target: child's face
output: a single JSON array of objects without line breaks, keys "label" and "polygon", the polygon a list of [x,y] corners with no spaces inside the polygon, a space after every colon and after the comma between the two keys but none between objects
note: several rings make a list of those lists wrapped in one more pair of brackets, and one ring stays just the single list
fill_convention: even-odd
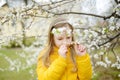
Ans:
[{"label": "child's face", "polygon": [[[61,27],[64,28],[63,31],[62,31],[58,34],[54,34],[54,42],[57,47],[60,47],[62,45],[66,45],[68,48],[72,40],[72,32],[69,32],[72,30],[68,27]],[[58,29],[60,29],[59,27]]]}]

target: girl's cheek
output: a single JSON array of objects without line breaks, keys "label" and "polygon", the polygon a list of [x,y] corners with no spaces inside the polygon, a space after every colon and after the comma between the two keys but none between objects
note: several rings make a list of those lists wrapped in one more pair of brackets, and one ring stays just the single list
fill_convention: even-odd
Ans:
[{"label": "girl's cheek", "polygon": [[62,44],[62,40],[60,41],[58,41],[58,45],[61,46]]},{"label": "girl's cheek", "polygon": [[72,41],[72,39],[69,39],[67,42],[71,43]]}]

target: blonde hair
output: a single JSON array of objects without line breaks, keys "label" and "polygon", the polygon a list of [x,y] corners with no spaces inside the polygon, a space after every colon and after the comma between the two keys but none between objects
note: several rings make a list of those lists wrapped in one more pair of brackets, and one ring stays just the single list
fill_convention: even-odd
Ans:
[{"label": "blonde hair", "polygon": [[[53,34],[51,33],[53,28],[59,28],[63,26],[68,25],[69,27],[72,31],[73,33],[73,26],[69,23],[68,23],[66,19],[61,18],[57,18],[59,19],[54,20],[51,24],[49,28],[48,35],[48,39],[47,43],[48,41],[46,48],[45,46],[45,51],[43,55],[38,59],[41,59],[42,57],[43,63],[46,67],[49,67],[50,63],[49,57],[51,52],[52,52],[53,48],[54,45],[56,45],[52,42],[54,42],[53,38]],[[75,51],[73,45],[71,45],[70,48],[71,58],[73,63],[75,67],[73,68],[72,72],[76,72],[77,71],[77,67],[75,58],[74,57],[75,55]],[[74,36],[72,36],[72,40],[74,41]]]}]

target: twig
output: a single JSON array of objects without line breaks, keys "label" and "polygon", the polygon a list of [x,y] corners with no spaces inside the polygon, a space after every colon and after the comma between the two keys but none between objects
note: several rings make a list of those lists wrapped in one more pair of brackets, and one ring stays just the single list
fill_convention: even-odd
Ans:
[{"label": "twig", "polygon": [[114,43],[111,49],[111,50],[113,53],[115,57],[116,59],[117,57],[117,56],[114,50],[115,47],[119,39],[118,37],[115,43]]},{"label": "twig", "polygon": [[34,17],[30,23],[26,28],[26,29],[30,29],[30,28],[34,21],[35,17]]},{"label": "twig", "polygon": [[36,15],[30,14],[26,14],[32,17],[36,17],[45,18],[51,18],[47,16],[48,17],[44,16]]},{"label": "twig", "polygon": [[120,31],[119,33],[114,36],[115,37],[109,38],[110,39],[105,42],[101,44],[98,44],[99,47],[109,42],[110,42],[116,38],[120,36]]},{"label": "twig", "polygon": [[[40,5],[41,6],[46,6],[53,5],[59,3],[61,3],[69,0],[60,0],[62,1],[52,2],[48,4]],[[32,0],[32,1],[36,3],[36,2]],[[38,3],[37,2],[37,4],[38,4]]]},{"label": "twig", "polygon": [[117,12],[113,12],[111,15],[107,16],[103,16],[89,13],[76,12],[68,12],[58,13],[47,10],[43,9],[41,9],[49,13],[56,15],[61,15],[68,14],[72,14],[85,15],[96,17],[101,18],[105,20],[111,18],[113,16],[117,18],[120,18],[120,16],[115,13]]},{"label": "twig", "polygon": [[76,0],[71,0],[73,1],[68,1],[64,3],[62,3],[56,6],[50,8],[49,10],[56,8],[64,4],[71,3],[69,2],[74,2]]},{"label": "twig", "polygon": [[119,4],[120,2],[120,1],[116,0],[113,0],[117,3],[115,4]]}]

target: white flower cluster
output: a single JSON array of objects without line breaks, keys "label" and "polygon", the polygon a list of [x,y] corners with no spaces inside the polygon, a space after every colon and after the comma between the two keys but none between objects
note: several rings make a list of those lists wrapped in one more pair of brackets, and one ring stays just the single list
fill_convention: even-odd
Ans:
[{"label": "white flower cluster", "polygon": [[119,65],[120,61],[120,57],[118,55],[117,57],[117,61],[110,66],[113,67],[117,67],[115,68],[120,69],[120,63]]},{"label": "white flower cluster", "polygon": [[105,61],[109,67],[110,63],[111,65],[111,61],[107,58],[109,57],[105,57]]},{"label": "white flower cluster", "polygon": [[67,36],[70,36],[72,31],[73,30],[67,30],[67,28],[63,27],[61,28],[57,28],[59,29],[53,28],[52,33],[55,34],[60,34],[64,31],[66,31]]},{"label": "white flower cluster", "polygon": [[115,68],[120,69],[120,64],[117,62],[116,62],[110,66],[113,67],[117,67]]},{"label": "white flower cluster", "polygon": [[98,54],[94,54],[93,58],[94,57],[96,59],[100,58],[99,57],[99,55]]},{"label": "white flower cluster", "polygon": [[120,77],[120,74],[117,76]]},{"label": "white flower cluster", "polygon": [[107,64],[101,61],[100,61],[96,63],[95,66],[99,65],[104,67],[107,68]]}]

